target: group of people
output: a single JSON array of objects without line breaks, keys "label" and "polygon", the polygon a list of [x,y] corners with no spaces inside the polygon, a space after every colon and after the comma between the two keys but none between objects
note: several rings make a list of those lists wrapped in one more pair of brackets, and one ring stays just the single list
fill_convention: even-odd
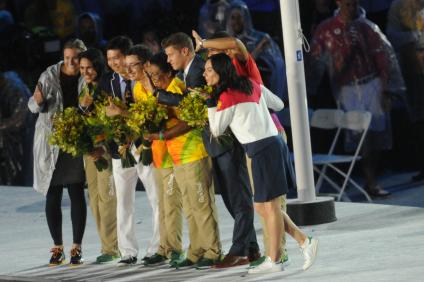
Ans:
[{"label": "group of people", "polygon": [[[135,188],[138,178],[143,183],[152,212],[152,236],[142,261],[144,265],[168,264],[176,268],[224,268],[249,264],[249,273],[262,273],[280,271],[289,260],[285,249],[285,232],[289,233],[299,244],[305,259],[303,269],[308,269],[314,262],[317,252],[318,241],[302,232],[285,213],[285,195],[294,182],[292,168],[282,130],[275,113],[283,108],[284,102],[264,86],[255,60],[241,41],[223,32],[218,32],[206,41],[193,31],[196,47],[189,35],[179,32],[170,35],[162,41],[162,51],[154,55],[146,45],[133,43],[128,37],[120,36],[111,39],[106,46],[106,61],[101,51],[93,48],[87,49],[80,39],[69,40],[63,47],[63,60],[44,71],[28,104],[31,111],[38,114],[34,140],[34,188],[46,195],[46,219],[54,243],[49,265],[60,265],[66,260],[62,236],[61,200],[64,186],[68,188],[71,201],[71,216],[73,231],[73,242],[70,252],[70,265],[82,264],[82,243],[87,213],[84,192],[84,183],[88,186],[89,204],[96,223],[101,245],[97,263],[117,261],[117,265],[123,266],[137,263],[139,251],[135,229]],[[127,106],[137,101],[153,97],[168,110],[168,119],[161,131],[149,133],[144,139],[152,142],[153,163],[148,165],[138,162],[132,167],[123,167],[119,152],[125,145],[137,161],[140,153],[137,149],[140,144],[113,144],[98,147],[83,157],[73,157],[47,142],[52,130],[52,118],[55,113],[69,107],[78,107],[83,114],[90,114],[94,105],[104,95],[120,99]],[[214,91],[206,96],[209,124],[204,128],[193,128],[179,118],[178,106],[188,89],[205,85],[211,86]],[[227,254],[223,257],[215,200],[215,189],[220,191],[228,211],[234,219],[233,241]],[[261,255],[253,223],[254,210],[261,216],[265,240],[265,254]],[[127,109],[111,103],[104,108],[108,116],[127,115]],[[187,221],[190,245],[183,250],[182,240],[183,215]],[[111,164],[108,170],[97,171],[94,162],[101,157],[106,158]],[[207,61],[195,53],[201,49],[207,49]]]}]

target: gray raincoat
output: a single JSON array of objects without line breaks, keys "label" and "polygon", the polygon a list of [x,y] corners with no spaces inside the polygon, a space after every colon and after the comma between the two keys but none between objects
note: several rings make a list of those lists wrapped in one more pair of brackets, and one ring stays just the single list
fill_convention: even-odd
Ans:
[{"label": "gray raincoat", "polygon": [[[48,141],[52,130],[52,119],[55,112],[63,110],[63,98],[59,80],[60,74],[60,69],[63,61],[58,63],[47,68],[41,75],[38,81],[41,85],[41,91],[44,96],[44,102],[39,106],[32,96],[28,102],[28,107],[32,113],[39,113],[36,123],[35,128],[33,152],[34,156],[34,181],[33,186],[35,190],[46,195],[48,191],[59,153],[59,147],[50,145]],[[78,85],[78,90],[81,91],[83,82],[83,79],[80,77]]]}]

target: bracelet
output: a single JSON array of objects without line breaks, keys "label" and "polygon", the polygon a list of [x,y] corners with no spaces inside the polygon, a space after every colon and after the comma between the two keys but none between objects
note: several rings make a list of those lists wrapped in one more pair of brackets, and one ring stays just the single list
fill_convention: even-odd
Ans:
[{"label": "bracelet", "polygon": [[160,131],[159,134],[159,140],[163,141],[164,139],[164,135],[163,131]]}]

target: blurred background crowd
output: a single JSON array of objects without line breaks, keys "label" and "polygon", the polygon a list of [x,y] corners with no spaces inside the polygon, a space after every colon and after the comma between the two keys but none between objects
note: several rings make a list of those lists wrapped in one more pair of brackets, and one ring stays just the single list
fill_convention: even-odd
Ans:
[{"label": "blurred background crowd", "polygon": [[[135,43],[144,43],[155,53],[161,51],[161,39],[174,32],[180,31],[190,34],[194,28],[204,38],[208,38],[217,31],[224,30],[243,41],[257,63],[266,86],[289,104],[285,72],[283,40],[279,4],[279,0],[196,0],[192,1],[176,0],[0,0],[0,185],[32,186],[32,143],[35,117],[28,112],[26,104],[34,89],[41,72],[61,59],[61,52],[64,42],[75,37],[82,39],[87,47],[104,48],[108,40],[118,35],[128,35]],[[383,160],[375,168],[381,172],[419,171],[413,180],[424,180],[424,155],[422,146],[424,139],[424,38],[422,34],[424,27],[424,0],[346,0],[342,3],[359,2],[360,8],[352,12],[352,17],[367,19],[366,23],[379,37],[374,41],[360,28],[353,30],[340,28],[334,20],[340,11],[335,0],[299,0],[303,33],[311,46],[311,52],[305,52],[305,60],[308,91],[308,105],[311,109],[344,107],[348,103],[341,99],[343,93],[340,81],[346,80],[346,84],[367,85],[374,77],[366,66],[368,59],[373,60],[378,75],[384,76],[384,95],[388,97],[384,109],[385,134],[376,137],[385,141],[377,144]],[[313,151],[325,151],[333,135],[320,131],[311,131]],[[347,49],[358,46],[372,55],[357,54],[351,58],[344,58]],[[328,46],[329,33],[335,37],[331,52],[323,50]],[[344,36],[347,46],[336,46],[338,35]],[[386,49],[391,57],[379,58],[381,49]],[[359,67],[349,61],[362,62]],[[340,145],[339,151],[345,150],[346,146]],[[348,11],[348,6],[341,10]],[[360,72],[363,76],[357,77]]]}]

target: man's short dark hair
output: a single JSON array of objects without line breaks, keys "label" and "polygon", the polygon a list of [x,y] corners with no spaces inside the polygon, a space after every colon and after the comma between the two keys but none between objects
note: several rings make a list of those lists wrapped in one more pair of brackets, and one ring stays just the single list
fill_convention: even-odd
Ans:
[{"label": "man's short dark hair", "polygon": [[132,55],[134,55],[138,57],[138,58],[141,62],[143,64],[150,60],[153,55],[151,51],[146,45],[142,44],[138,44],[133,46],[132,46],[125,55],[127,56]]},{"label": "man's short dark hair", "polygon": [[172,34],[163,40],[162,40],[161,44],[163,49],[164,49],[171,46],[176,49],[180,50],[184,48],[188,48],[190,52],[194,53],[194,48],[193,43],[190,37],[186,34],[182,32],[178,32]]},{"label": "man's short dark hair", "polygon": [[76,49],[80,51],[81,52],[86,51],[87,49],[83,41],[79,39],[69,39],[64,45],[63,49]]},{"label": "man's short dark hair", "polygon": [[108,43],[106,47],[106,51],[109,50],[120,50],[121,53],[125,55],[130,49],[133,45],[133,43],[131,39],[125,36],[119,36],[112,38]]}]

